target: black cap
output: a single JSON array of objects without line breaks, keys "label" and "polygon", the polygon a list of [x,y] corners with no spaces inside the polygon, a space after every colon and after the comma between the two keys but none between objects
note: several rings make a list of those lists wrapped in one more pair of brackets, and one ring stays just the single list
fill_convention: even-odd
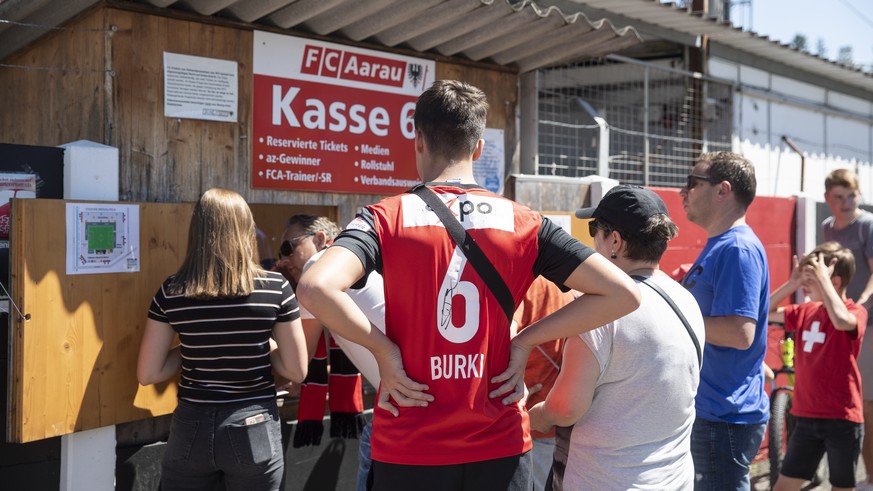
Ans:
[{"label": "black cap", "polygon": [[597,207],[578,209],[575,214],[579,218],[585,219],[592,218],[601,218],[606,222],[617,227],[623,232],[632,235],[640,235],[650,217],[659,214],[668,215],[668,211],[664,202],[656,193],[643,187],[634,185],[619,185],[608,191],[603,197]]}]

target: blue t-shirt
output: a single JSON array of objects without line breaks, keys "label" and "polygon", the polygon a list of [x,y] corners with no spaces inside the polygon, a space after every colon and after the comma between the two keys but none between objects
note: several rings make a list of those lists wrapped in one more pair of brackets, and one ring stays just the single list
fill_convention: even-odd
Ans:
[{"label": "blue t-shirt", "polygon": [[682,282],[696,299],[703,315],[712,317],[733,315],[757,319],[754,339],[750,349],[741,350],[705,343],[704,358],[696,401],[697,417],[710,421],[743,424],[765,423],[769,417],[769,400],[765,394],[762,366],[766,350],[769,302],[769,269],[763,245],[749,226],[742,225],[730,229],[720,235],[709,238],[704,249]]}]

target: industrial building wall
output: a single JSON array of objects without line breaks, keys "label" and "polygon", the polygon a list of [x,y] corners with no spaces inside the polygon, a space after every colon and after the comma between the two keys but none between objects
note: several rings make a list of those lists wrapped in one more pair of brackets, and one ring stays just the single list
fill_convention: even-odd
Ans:
[{"label": "industrial building wall", "polygon": [[[810,196],[819,197],[824,193],[824,179],[829,171],[839,168],[850,168],[859,173],[862,185],[862,194],[873,198],[873,102],[833,91],[816,85],[771,74],[762,70],[718,59],[712,59],[709,63],[710,75],[732,81],[740,86],[735,101],[735,148],[753,161],[756,165],[759,195],[791,196],[802,192]],[[805,156],[805,165],[801,165],[801,156],[789,147],[783,137],[792,141]]]}]

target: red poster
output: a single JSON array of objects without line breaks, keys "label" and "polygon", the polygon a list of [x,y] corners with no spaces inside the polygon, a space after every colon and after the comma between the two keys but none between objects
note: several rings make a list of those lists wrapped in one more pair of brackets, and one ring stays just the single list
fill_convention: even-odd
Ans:
[{"label": "red poster", "polygon": [[396,194],[420,182],[415,165],[413,112],[417,97],[430,82],[435,68],[433,62],[316,41],[256,32],[253,106],[252,187],[259,188],[374,194]]},{"label": "red poster", "polygon": [[0,173],[0,240],[8,240],[10,227],[10,204],[9,199],[14,198],[36,198],[36,176],[33,174],[15,173]]}]

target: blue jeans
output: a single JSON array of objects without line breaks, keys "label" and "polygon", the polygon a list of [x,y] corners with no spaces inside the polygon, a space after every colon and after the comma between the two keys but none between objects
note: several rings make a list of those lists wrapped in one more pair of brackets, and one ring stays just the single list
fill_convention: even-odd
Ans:
[{"label": "blue jeans", "polygon": [[358,473],[356,487],[356,491],[367,491],[367,481],[369,472],[372,465],[370,443],[372,432],[372,418],[361,432],[359,443],[359,460]]},{"label": "blue jeans", "polygon": [[534,485],[534,491],[543,491],[547,488],[545,485],[554,460],[555,444],[555,436],[548,438],[533,438],[532,461],[533,468],[532,472]]},{"label": "blue jeans", "polygon": [[161,486],[163,491],[182,490],[212,490],[223,476],[227,491],[275,491],[280,487],[284,466],[279,416],[275,398],[259,401],[227,405],[197,405],[180,400],[172,418],[169,438],[162,464]]},{"label": "blue jeans", "polygon": [[695,491],[747,491],[751,488],[749,475],[750,466],[762,443],[767,423],[755,424],[735,424],[709,421],[698,418],[694,422],[691,438],[691,449],[695,470]]}]

